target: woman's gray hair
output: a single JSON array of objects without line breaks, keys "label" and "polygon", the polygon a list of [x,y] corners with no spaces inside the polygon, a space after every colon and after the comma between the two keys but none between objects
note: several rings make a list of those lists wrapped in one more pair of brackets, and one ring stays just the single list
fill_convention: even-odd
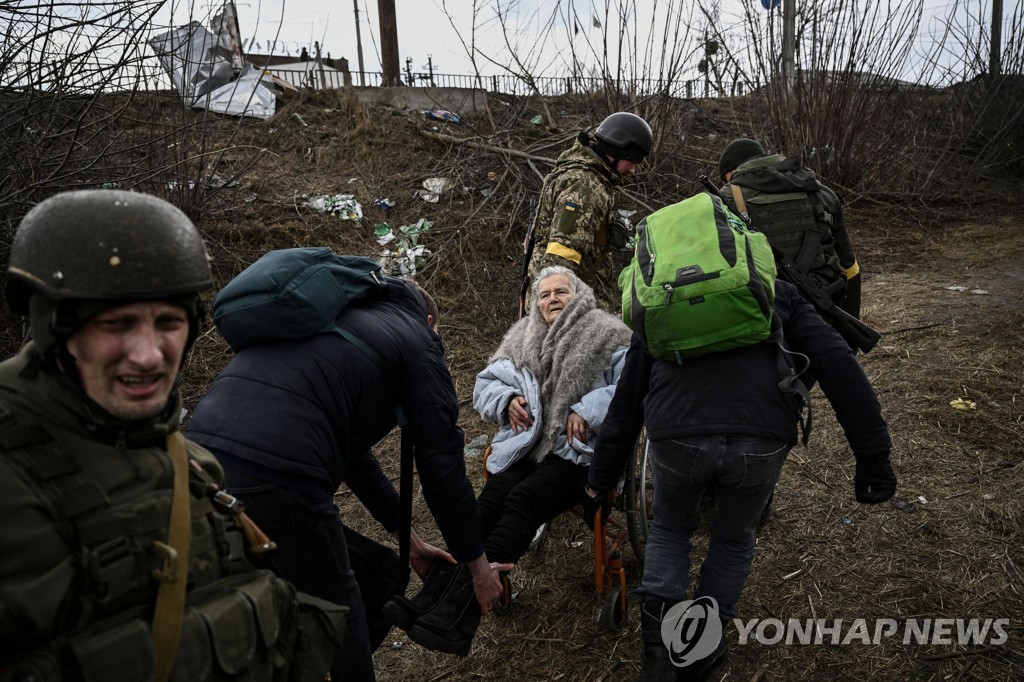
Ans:
[{"label": "woman's gray hair", "polygon": [[540,271],[532,284],[533,301],[539,301],[539,288],[541,281],[549,277],[559,275],[565,277],[569,284],[570,288],[574,294],[578,291],[580,281],[576,274],[569,268],[562,266],[547,266]]}]

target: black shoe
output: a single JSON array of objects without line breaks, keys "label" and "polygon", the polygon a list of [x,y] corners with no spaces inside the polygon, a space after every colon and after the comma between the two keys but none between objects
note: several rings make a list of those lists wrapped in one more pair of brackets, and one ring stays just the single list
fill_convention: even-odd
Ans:
[{"label": "black shoe", "polygon": [[663,641],[661,632],[663,615],[670,605],[662,601],[645,600],[641,606],[641,625],[643,645],[643,666],[637,682],[671,682],[675,680],[677,668],[672,664],[669,652]]},{"label": "black shoe", "polygon": [[455,577],[449,590],[428,613],[418,618],[408,631],[409,638],[418,644],[432,650],[464,656],[469,654],[473,638],[479,625],[481,614],[474,590],[472,578],[468,570],[464,565],[460,565],[460,569]]},{"label": "black shoe", "polygon": [[677,668],[676,677],[676,682],[701,682],[705,680],[712,674],[713,670],[723,663],[728,649],[725,625],[723,621],[722,636],[715,650],[708,656],[685,667]]},{"label": "black shoe", "polygon": [[411,599],[401,595],[396,595],[383,605],[382,611],[387,618],[402,630],[408,631],[416,620],[431,610],[444,596],[450,588],[460,566],[450,564],[439,559],[434,564],[428,574],[420,591]]}]

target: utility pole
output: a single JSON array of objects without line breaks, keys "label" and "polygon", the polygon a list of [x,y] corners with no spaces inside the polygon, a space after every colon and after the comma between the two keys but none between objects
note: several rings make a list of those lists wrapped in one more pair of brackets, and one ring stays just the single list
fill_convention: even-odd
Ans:
[{"label": "utility pole", "polygon": [[357,56],[359,75],[359,82],[360,86],[365,86],[365,71],[364,67],[360,32],[359,9],[358,4],[359,0],[354,0],[356,38]]},{"label": "utility pole", "polygon": [[782,57],[782,74],[785,91],[789,97],[793,94],[795,78],[795,0],[783,0],[783,34]]},{"label": "utility pole", "polygon": [[388,87],[401,85],[396,13],[395,6],[395,0],[378,0],[378,9],[380,29],[382,70],[382,86]]},{"label": "utility pole", "polygon": [[990,54],[989,76],[990,81],[993,85],[997,83],[1001,72],[1001,35],[1002,13],[1002,0],[993,0]]}]

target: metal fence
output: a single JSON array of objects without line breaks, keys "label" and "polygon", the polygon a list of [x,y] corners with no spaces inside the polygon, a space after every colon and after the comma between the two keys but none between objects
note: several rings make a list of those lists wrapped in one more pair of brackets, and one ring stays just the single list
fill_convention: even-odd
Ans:
[{"label": "metal fence", "polygon": [[[744,95],[757,88],[759,84],[740,81],[715,82],[708,79],[682,80],[642,79],[627,81],[618,81],[611,79],[576,77],[539,77],[526,79],[509,75],[493,76],[478,76],[421,72],[405,72],[403,82],[416,87],[474,88],[494,93],[523,96],[538,93],[545,96],[604,92],[610,90],[642,96],[661,94],[689,98],[697,97],[702,98]],[[371,87],[379,87],[382,81],[382,72],[345,72],[328,68],[321,69],[315,62],[311,62],[305,71],[287,70],[267,67],[265,71],[301,88],[324,89],[342,88],[348,85]]]}]

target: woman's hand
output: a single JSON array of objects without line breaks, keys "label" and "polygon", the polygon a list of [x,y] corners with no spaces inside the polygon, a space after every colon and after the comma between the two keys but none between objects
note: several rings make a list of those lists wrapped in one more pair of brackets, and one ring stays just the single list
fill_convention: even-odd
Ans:
[{"label": "woman's hand", "polygon": [[507,412],[509,424],[515,434],[520,430],[525,430],[534,423],[534,419],[530,414],[528,410],[528,404],[523,396],[515,395],[509,402]]},{"label": "woman's hand", "polygon": [[567,423],[566,433],[569,444],[573,443],[574,439],[586,444],[589,431],[589,425],[584,419],[574,412],[570,411]]}]

